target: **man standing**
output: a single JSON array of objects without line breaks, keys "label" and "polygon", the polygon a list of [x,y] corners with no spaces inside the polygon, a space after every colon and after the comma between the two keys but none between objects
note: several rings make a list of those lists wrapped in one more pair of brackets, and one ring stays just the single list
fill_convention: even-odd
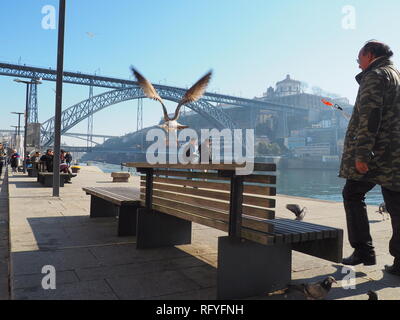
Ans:
[{"label": "man standing", "polygon": [[346,135],[342,160],[339,176],[347,180],[343,190],[344,207],[346,214],[349,241],[354,250],[350,257],[343,259],[343,264],[350,265],[372,265],[376,264],[376,259],[369,228],[369,224],[364,195],[376,185],[380,185],[386,206],[391,218],[393,233],[389,246],[390,253],[394,258],[394,265],[385,267],[387,272],[400,276],[400,73],[393,65],[390,59],[394,54],[386,44],[376,41],[368,41],[360,51],[357,61],[362,72],[355,77],[360,85],[353,112]]},{"label": "man standing", "polygon": [[6,157],[6,153],[2,144],[0,142],[0,179],[1,179],[3,168],[4,165],[5,167]]},{"label": "man standing", "polygon": [[10,158],[10,162],[12,170],[12,173],[17,173],[17,170],[19,166],[20,155],[18,154],[16,149],[13,149]]}]

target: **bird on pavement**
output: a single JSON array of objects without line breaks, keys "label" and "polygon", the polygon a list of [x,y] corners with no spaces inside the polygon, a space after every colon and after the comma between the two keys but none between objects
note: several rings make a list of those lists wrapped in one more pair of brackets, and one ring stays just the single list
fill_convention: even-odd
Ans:
[{"label": "bird on pavement", "polygon": [[289,285],[288,290],[293,289],[302,292],[307,299],[310,300],[323,300],[328,294],[331,289],[333,283],[337,283],[336,279],[334,277],[330,276],[323,280],[315,283],[308,283],[297,285]]},{"label": "bird on pavement", "polygon": [[372,290],[369,290],[367,294],[369,297],[368,301],[369,300],[378,300],[378,296],[376,292]]},{"label": "bird on pavement", "polygon": [[306,207],[300,208],[300,206],[296,204],[288,204],[287,203],[286,208],[295,214],[296,216],[295,220],[299,220],[299,221],[303,220],[306,214],[307,210],[307,208]]},{"label": "bird on pavement", "polygon": [[186,104],[194,102],[200,99],[204,93],[207,86],[210,80],[212,75],[212,71],[210,71],[199,80],[189,89],[187,91],[181,100],[176,108],[174,116],[171,119],[168,115],[168,112],[162,99],[157,92],[151,83],[145,78],[131,65],[131,70],[144,93],[148,98],[155,100],[161,103],[163,110],[164,119],[164,123],[159,126],[168,132],[173,131],[184,129],[189,127],[178,123],[180,112],[181,107]]},{"label": "bird on pavement", "polygon": [[385,220],[385,213],[388,217],[389,214],[387,210],[386,205],[385,203],[381,203],[379,206],[378,212],[377,210],[376,212],[382,215],[382,219]]}]

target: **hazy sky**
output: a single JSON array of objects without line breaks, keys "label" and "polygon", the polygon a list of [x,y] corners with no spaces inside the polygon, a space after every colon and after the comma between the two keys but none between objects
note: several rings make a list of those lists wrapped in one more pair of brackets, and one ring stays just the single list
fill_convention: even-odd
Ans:
[{"label": "hazy sky", "polygon": [[[65,70],[99,74],[113,77],[130,78],[129,67],[132,63],[152,82],[184,87],[188,87],[207,71],[213,68],[214,74],[209,91],[251,98],[262,95],[266,89],[289,74],[294,78],[349,98],[353,103],[358,87],[353,77],[360,71],[356,62],[358,52],[366,40],[375,38],[388,43],[395,53],[394,62],[399,65],[400,0],[367,1],[333,0],[329,1],[311,0],[121,0],[114,1],[98,0],[67,0],[66,36],[65,43]],[[42,7],[52,5],[58,10],[58,0],[14,0],[0,2],[0,61],[55,68],[56,62],[57,30],[42,28]],[[136,100],[108,107],[94,116],[94,132],[120,135],[136,130]],[[0,76],[0,128],[8,128],[16,123],[16,116],[11,115],[10,111],[23,111],[25,103],[25,87],[14,82],[13,78]],[[54,115],[54,93],[55,83],[47,82],[39,86],[39,121],[43,122]],[[68,107],[87,98],[89,88],[65,84],[63,107]],[[160,106],[148,100],[144,100],[144,125],[149,126],[158,122],[162,114]],[[87,123],[83,122],[71,131],[86,132]],[[355,9],[354,19],[346,10],[346,6]],[[95,89],[95,94],[102,93],[104,89]],[[168,108],[171,112],[175,104],[168,104]]]}]

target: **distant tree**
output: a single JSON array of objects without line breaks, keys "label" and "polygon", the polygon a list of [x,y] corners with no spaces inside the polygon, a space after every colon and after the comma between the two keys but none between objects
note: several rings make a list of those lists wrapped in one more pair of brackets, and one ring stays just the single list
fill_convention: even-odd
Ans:
[{"label": "distant tree", "polygon": [[272,143],[267,146],[269,150],[269,155],[279,155],[281,154],[281,150],[280,146],[276,143]]},{"label": "distant tree", "polygon": [[261,142],[257,145],[257,153],[261,155],[279,155],[282,153],[281,148],[277,143],[265,144],[267,143]]},{"label": "distant tree", "polygon": [[260,142],[257,146],[257,153],[263,155],[267,155],[268,153],[268,149],[266,143],[262,142]]}]

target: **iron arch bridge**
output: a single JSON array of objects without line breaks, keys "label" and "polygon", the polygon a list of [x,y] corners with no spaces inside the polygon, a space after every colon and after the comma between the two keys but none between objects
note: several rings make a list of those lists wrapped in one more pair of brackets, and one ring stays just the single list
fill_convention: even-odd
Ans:
[{"label": "iron arch bridge", "polygon": [[[146,98],[141,88],[136,86],[125,89],[119,89],[103,93],[82,101],[67,109],[62,112],[61,127],[61,134],[64,134],[73,127],[93,114],[109,106],[130,100],[144,98]],[[197,101],[186,105],[187,107],[208,119],[219,129],[228,128],[233,129],[236,127],[233,121],[225,112],[203,99]],[[54,141],[54,116],[41,124],[41,146],[46,147],[52,145]],[[178,103],[182,98],[186,91],[169,88],[158,88],[159,95],[164,99]]]},{"label": "iron arch bridge", "polygon": [[[94,87],[107,88],[113,90],[83,101],[64,111],[62,115],[62,133],[66,133],[72,127],[92,114],[104,108],[117,103],[133,99],[144,98],[143,94],[140,90],[136,81],[81,73],[82,72],[63,72],[63,82],[73,84]],[[301,114],[309,110],[305,107],[283,104],[271,101],[264,101],[242,98],[221,94],[205,92],[201,100],[186,106],[207,118],[218,127],[234,128],[234,124],[228,115],[221,109],[212,105],[211,103],[234,105],[247,108],[263,109],[275,112],[282,115],[281,119],[286,119],[286,114]],[[24,65],[18,65],[0,62],[0,76],[6,76],[33,79],[42,78],[43,81],[56,81],[56,70],[51,68],[41,68]],[[188,89],[158,84],[153,84],[163,99],[178,102],[186,91]],[[42,138],[42,146],[51,144],[53,139],[52,137],[54,130],[54,117],[43,123],[41,130]],[[34,103],[28,107],[28,114],[33,114],[37,116],[37,103],[33,96],[30,100]],[[36,90],[30,90],[35,94]],[[280,127],[285,128],[284,124]]]}]

